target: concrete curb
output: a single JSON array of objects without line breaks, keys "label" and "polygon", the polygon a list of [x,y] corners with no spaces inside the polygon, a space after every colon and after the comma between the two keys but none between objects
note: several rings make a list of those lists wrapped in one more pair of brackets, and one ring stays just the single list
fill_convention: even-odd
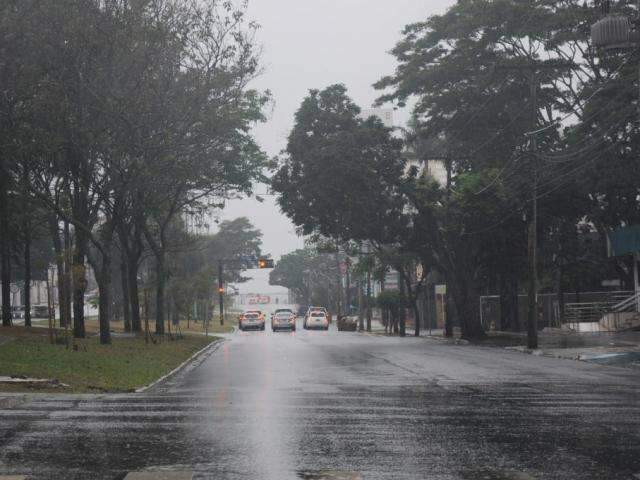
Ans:
[{"label": "concrete curb", "polygon": [[183,362],[178,366],[168,373],[159,378],[151,383],[145,386],[139,388],[135,390],[135,393],[143,393],[161,383],[174,375],[201,356],[209,352],[207,350],[212,350],[225,340],[224,339],[218,338],[200,350],[191,355],[188,359]]},{"label": "concrete curb", "polygon": [[422,334],[417,337],[412,333],[408,333],[403,337],[396,335],[391,335],[382,331],[374,331],[370,332],[364,331],[359,331],[355,332],[360,334],[378,337],[401,338],[415,338],[430,341],[434,341],[440,343],[454,345],[458,346],[465,345],[471,345],[471,343],[467,340],[459,338],[447,338],[440,336],[426,334]]}]

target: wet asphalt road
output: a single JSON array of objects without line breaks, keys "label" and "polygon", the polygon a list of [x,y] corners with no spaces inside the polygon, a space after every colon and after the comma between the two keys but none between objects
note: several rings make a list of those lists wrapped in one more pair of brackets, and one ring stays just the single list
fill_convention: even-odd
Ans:
[{"label": "wet asphalt road", "polygon": [[151,468],[193,472],[193,478],[215,480],[320,478],[328,470],[344,472],[344,478],[385,479],[477,479],[500,480],[554,479],[640,479],[640,377],[637,371],[527,355],[496,348],[448,345],[433,340],[391,338],[353,333],[321,332],[272,333],[268,331],[233,334],[193,366],[146,394],[87,396],[33,396],[27,403],[0,396],[0,475],[23,474],[30,479],[124,479],[128,472]]}]

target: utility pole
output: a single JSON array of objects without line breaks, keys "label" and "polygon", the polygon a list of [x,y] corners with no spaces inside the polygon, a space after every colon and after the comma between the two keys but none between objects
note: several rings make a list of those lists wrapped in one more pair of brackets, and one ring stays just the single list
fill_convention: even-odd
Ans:
[{"label": "utility pole", "polygon": [[220,326],[224,325],[224,295],[223,272],[223,264],[222,260],[218,260],[218,290],[219,298],[220,320]]},{"label": "utility pole", "polygon": [[364,328],[364,302],[363,287],[362,282],[363,284],[362,278],[357,280],[358,290],[358,330],[363,332]]},{"label": "utility pole", "polygon": [[371,293],[372,288],[371,281],[371,272],[369,267],[367,270],[367,279],[366,302],[366,330],[371,333],[372,324],[371,326],[372,320],[371,297]]},{"label": "utility pole", "polygon": [[537,330],[538,316],[538,257],[537,253],[538,245],[538,186],[539,180],[537,148],[538,120],[539,109],[538,102],[538,79],[537,70],[543,68],[561,68],[563,64],[537,65],[532,60],[528,65],[499,67],[506,69],[524,70],[528,72],[531,102],[531,132],[526,134],[530,141],[530,153],[532,161],[533,180],[532,193],[532,209],[528,229],[528,237],[527,248],[529,268],[528,298],[527,333],[527,348],[532,349],[538,349],[538,334]]},{"label": "utility pole", "polygon": [[405,285],[399,270],[398,271],[398,280],[401,302],[400,308],[399,331],[399,335],[403,338],[406,334],[406,316],[405,293]]},{"label": "utility pole", "polygon": [[341,265],[338,251],[335,254],[336,269],[337,291],[337,314],[336,318],[340,318],[342,316],[343,308],[343,301],[342,280]]},{"label": "utility pole", "polygon": [[532,66],[530,70],[530,85],[532,109],[532,132],[530,136],[531,148],[531,154],[533,170],[532,217],[529,224],[528,241],[528,250],[530,273],[528,299],[527,338],[527,345],[529,349],[538,349],[538,343],[537,325],[538,321],[538,283],[537,260],[537,247],[538,241],[537,237],[538,223],[538,168],[536,131],[537,127],[538,113],[537,91],[538,87],[535,66]]},{"label": "utility pole", "polygon": [[346,305],[345,312],[348,317],[351,313],[351,305],[350,282],[350,266],[351,262],[348,255],[345,260],[346,270],[346,275],[345,282],[346,280],[345,301]]}]

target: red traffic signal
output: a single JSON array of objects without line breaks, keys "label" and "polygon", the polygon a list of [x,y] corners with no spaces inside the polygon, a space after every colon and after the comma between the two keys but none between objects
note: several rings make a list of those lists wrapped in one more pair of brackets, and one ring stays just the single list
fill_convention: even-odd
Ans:
[{"label": "red traffic signal", "polygon": [[259,258],[258,263],[258,268],[261,269],[269,269],[274,268],[274,261],[273,259],[265,258]]}]

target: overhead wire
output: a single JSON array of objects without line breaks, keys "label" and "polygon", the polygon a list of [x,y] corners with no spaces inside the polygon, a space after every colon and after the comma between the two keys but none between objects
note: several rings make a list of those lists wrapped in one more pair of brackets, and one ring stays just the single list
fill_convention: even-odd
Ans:
[{"label": "overhead wire", "polygon": [[[561,124],[572,116],[579,115],[575,110],[579,103],[586,105],[601,92],[612,82],[618,79],[617,75],[632,58],[635,52],[632,52],[607,79],[605,83],[597,88],[590,96],[583,100],[578,100],[573,107],[574,111],[569,113],[549,126]],[[546,197],[569,182],[561,182],[550,190],[526,200],[519,208],[515,208],[505,215],[497,222],[486,228],[470,232],[464,232],[463,235],[472,235],[489,231],[499,227],[519,212],[519,209],[523,207],[528,203]],[[537,187],[539,188],[550,185],[558,180],[574,174],[592,164],[616,146],[618,142],[615,142],[595,156],[579,166],[554,178],[550,181]],[[520,155],[507,161],[489,184],[475,194],[480,194],[490,189],[505,173],[509,168],[525,155]],[[472,151],[469,156],[474,155],[493,142],[503,132],[520,118],[521,112],[505,126],[499,130],[490,138]],[[591,113],[587,119],[581,119],[581,125],[603,112],[624,92],[621,92],[609,100],[605,105],[595,112]],[[592,151],[594,146],[600,146],[608,141],[606,136],[603,140],[590,144],[588,148],[584,148],[566,155],[572,158],[588,151]],[[578,125],[568,127],[565,131],[575,129]],[[620,127],[617,125],[607,130],[607,132]],[[586,139],[576,145],[581,145],[590,139]],[[626,115],[623,119],[624,121],[632,115]],[[534,13],[533,9],[528,18],[530,19]],[[597,130],[603,131],[596,126]],[[548,155],[548,159],[553,155]]]},{"label": "overhead wire", "polygon": [[[551,155],[547,154],[539,154],[539,157],[551,164],[556,164],[569,163],[575,161],[576,157],[579,157],[594,150],[610,141],[609,137],[618,129],[624,125],[620,123],[618,123],[611,126],[605,131],[598,127],[594,127],[600,132],[600,139],[590,139],[593,141],[590,144],[575,151],[564,154]],[[620,120],[623,122],[638,115],[633,107],[634,111],[623,116]]]},{"label": "overhead wire", "polygon": [[[615,76],[621,71],[624,66],[628,64],[636,52],[632,51],[628,56],[618,67],[615,71],[611,73],[604,83],[597,88],[590,96],[583,100],[577,100],[571,108],[573,111],[566,114],[561,118],[556,120],[550,125],[557,124],[561,124],[572,116],[577,115],[576,108],[579,103],[587,104],[589,102],[614,80],[618,80]],[[570,126],[569,129],[574,128],[574,126]]]},{"label": "overhead wire", "polygon": [[[522,209],[528,204],[534,201],[544,198],[568,183],[569,182],[562,182],[549,190],[532,198],[528,198],[523,201],[521,201],[513,208],[509,212],[502,216],[499,220],[484,228],[472,231],[462,233],[462,235],[467,236],[475,235],[488,232],[496,229],[502,226],[507,221],[516,215],[522,213]],[[593,163],[607,152],[603,150],[598,156],[593,158],[587,163],[583,164],[569,172],[567,172],[559,178],[563,178],[574,173],[587,166]],[[552,182],[550,182],[544,185],[548,185]]]},{"label": "overhead wire", "polygon": [[[587,123],[605,111],[613,102],[627,93],[627,91],[623,90],[608,101],[606,105],[594,112],[588,117],[582,120],[579,125],[572,126],[571,129],[575,129],[580,125]],[[579,150],[569,151],[565,153],[549,153],[545,154],[546,158],[551,159],[557,159],[571,157],[581,153],[586,148],[580,148]],[[572,148],[586,144],[594,139],[587,136],[584,139],[571,145]],[[608,116],[604,120],[605,122],[614,117],[619,116],[620,112],[615,110],[610,112]],[[607,133],[612,129],[611,127],[605,131],[600,127],[594,124],[593,128],[598,132],[603,135]],[[635,107],[629,106],[628,108],[635,111]],[[614,125],[613,129],[619,127],[619,125]],[[628,118],[628,116],[623,118],[624,119]]]},{"label": "overhead wire", "polygon": [[[563,163],[573,161],[574,157],[581,155],[591,150],[596,147],[600,146],[608,141],[605,134],[618,128],[618,125],[614,125],[604,133],[600,127],[594,126],[605,138],[596,141],[585,147],[573,152],[561,154],[552,154],[540,155],[540,157],[551,163]],[[476,195],[482,194],[493,186],[501,178],[504,173],[513,163],[515,159],[510,159],[498,173],[495,178],[490,181],[490,183],[477,192]],[[623,66],[627,64],[633,55],[630,55],[607,80],[607,82],[601,86],[584,101],[587,102],[592,99],[614,80],[614,75],[621,70]],[[612,98],[600,109],[592,113],[580,123],[591,120],[604,111],[614,101],[626,93],[623,89]],[[588,138],[572,146],[583,144],[591,140]],[[635,114],[629,114],[622,119],[625,120]],[[571,113],[563,118],[567,118],[576,113]],[[560,160],[560,158],[568,158],[568,160]],[[620,112],[613,112],[614,113],[617,115]],[[570,128],[576,128],[577,126],[569,127]]]}]

